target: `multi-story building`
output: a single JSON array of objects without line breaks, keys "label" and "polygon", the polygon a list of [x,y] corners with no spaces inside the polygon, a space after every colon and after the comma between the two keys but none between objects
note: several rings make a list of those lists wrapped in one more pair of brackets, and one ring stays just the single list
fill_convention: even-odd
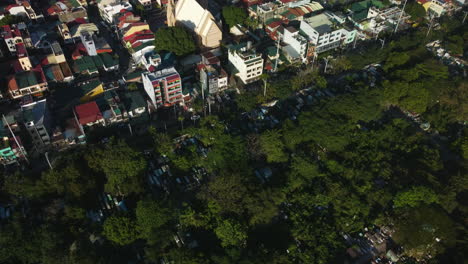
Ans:
[{"label": "multi-story building", "polygon": [[22,97],[27,95],[42,96],[44,91],[48,90],[48,85],[44,74],[42,68],[39,68],[15,74],[15,75],[7,77],[8,87],[8,95],[13,99],[18,99]]},{"label": "multi-story building", "polygon": [[305,37],[299,34],[298,30],[292,27],[280,27],[278,34],[281,40],[287,45],[283,47],[283,50],[287,55],[290,61],[296,61],[307,62],[307,56],[308,42]]},{"label": "multi-story building", "polygon": [[199,64],[200,76],[200,81],[202,92],[208,92],[208,94],[215,94],[226,89],[228,86],[228,75],[220,66],[216,65],[211,65]]},{"label": "multi-story building", "polygon": [[9,51],[12,55],[16,55],[16,44],[21,43],[23,43],[23,39],[20,31],[18,28],[14,27],[13,28],[8,25],[7,25],[0,27],[0,37],[4,40],[7,47],[8,47]]},{"label": "multi-story building", "polygon": [[143,85],[146,92],[150,98],[153,105],[156,109],[162,107],[167,107],[179,103],[183,102],[182,87],[182,83],[181,78],[178,72],[172,67],[151,73],[143,73],[142,76]]},{"label": "multi-story building", "polygon": [[233,72],[237,77],[239,77],[244,84],[250,83],[259,79],[260,76],[263,72],[263,67],[264,61],[260,54],[256,52],[254,48],[252,48],[250,42],[249,43],[231,47],[228,52],[228,59],[231,65],[234,67]]},{"label": "multi-story building", "polygon": [[21,106],[21,108],[23,115],[23,121],[26,128],[32,140],[33,144],[38,151],[42,150],[49,145],[50,145],[51,141],[50,134],[52,125],[50,116],[47,108],[46,99],[45,99]]},{"label": "multi-story building", "polygon": [[337,48],[344,44],[347,44],[353,42],[356,36],[357,32],[356,30],[349,31],[346,29],[340,27],[336,29],[334,23],[330,20],[330,16],[325,13],[310,17],[300,22],[300,29],[315,48],[315,53],[317,54],[333,49]]},{"label": "multi-story building", "polygon": [[129,2],[121,1],[123,2],[117,1],[113,1],[115,2],[111,2],[108,4],[105,2],[98,3],[98,6],[100,14],[104,21],[111,25],[115,24],[114,23],[114,16],[118,14],[123,10],[133,11],[132,10],[132,6]]},{"label": "multi-story building", "polygon": [[21,68],[22,71],[29,71],[32,69],[32,65],[30,60],[26,49],[24,44],[22,43],[18,43],[17,45],[16,43],[17,57],[18,58],[17,63],[18,67]]}]

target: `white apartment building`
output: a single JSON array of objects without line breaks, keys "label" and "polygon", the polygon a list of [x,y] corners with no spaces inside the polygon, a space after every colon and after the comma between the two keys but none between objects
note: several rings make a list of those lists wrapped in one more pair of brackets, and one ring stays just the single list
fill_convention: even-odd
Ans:
[{"label": "white apartment building", "polygon": [[120,13],[121,10],[125,10],[132,11],[132,5],[128,2],[123,1],[121,2],[106,4],[99,3],[98,6],[100,14],[104,21],[108,22],[107,23],[112,25],[114,22],[114,16],[119,13]]},{"label": "white apartment building", "polygon": [[236,48],[229,49],[228,56],[229,61],[235,69],[235,75],[239,77],[244,84],[250,83],[259,79],[259,76],[263,73],[263,69],[264,61],[260,54],[253,49],[250,44],[248,44],[241,48],[236,49]]},{"label": "white apartment building", "polygon": [[308,46],[306,38],[300,35],[298,30],[292,27],[285,28],[281,28],[279,31],[279,35],[281,40],[288,46],[283,47],[283,50],[291,60],[299,60],[304,63],[307,61],[307,46]]},{"label": "white apartment building", "polygon": [[226,89],[228,86],[228,77],[226,73],[222,68],[217,65],[202,65],[200,72],[200,81],[202,92],[206,91],[210,94],[215,94]]},{"label": "white apartment building", "polygon": [[303,20],[300,24],[300,29],[307,37],[311,44],[315,45],[315,52],[316,54],[324,52],[347,44],[353,42],[356,36],[357,32],[356,30],[349,31],[343,28],[335,29],[333,23],[330,19],[329,14],[324,13]]}]

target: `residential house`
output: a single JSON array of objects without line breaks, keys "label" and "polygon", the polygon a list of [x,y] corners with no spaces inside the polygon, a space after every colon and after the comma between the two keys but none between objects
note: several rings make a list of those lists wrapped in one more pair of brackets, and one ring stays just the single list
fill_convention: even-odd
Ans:
[{"label": "residential house", "polygon": [[48,84],[45,76],[41,67],[38,67],[30,71],[21,72],[16,74],[12,76],[7,77],[8,89],[8,94],[10,98],[14,99],[18,99],[26,95],[43,96],[43,92],[48,91]]},{"label": "residential house", "polygon": [[21,33],[19,29],[15,27],[10,27],[9,25],[5,25],[1,27],[0,28],[0,36],[4,41],[9,51],[12,55],[16,55],[16,44],[21,43],[23,43],[23,39]]},{"label": "residential house", "polygon": [[26,158],[26,152],[19,136],[15,132],[12,126],[16,125],[16,121],[12,115],[3,115],[0,121],[0,135],[1,139],[0,146],[0,164],[5,165],[11,164],[15,162],[18,162]]},{"label": "residential house", "polygon": [[228,58],[229,62],[233,67],[233,75],[239,77],[241,81],[245,84],[253,82],[259,79],[260,76],[263,72],[264,61],[259,52],[258,54],[252,46],[251,48],[251,43],[250,42],[235,46],[230,46],[228,53]]},{"label": "residential house", "polygon": [[76,118],[81,126],[91,127],[97,125],[105,125],[105,121],[100,109],[99,108],[95,100],[87,103],[79,105],[74,108],[74,114]]},{"label": "residential house", "polygon": [[147,112],[146,108],[147,104],[145,100],[139,91],[131,91],[133,92],[128,92],[124,94],[124,98],[123,99],[126,111],[131,119],[139,117]]},{"label": "residential house", "polygon": [[[194,32],[197,37],[198,42],[201,47],[210,49],[219,47],[221,43],[222,37],[222,32],[220,27],[213,16],[208,10],[203,8],[196,0],[179,0],[175,7],[174,13],[176,21],[180,23],[193,32]],[[168,22],[169,24],[173,22]]]},{"label": "residential house", "polygon": [[21,108],[23,115],[23,121],[26,128],[31,138],[36,150],[40,151],[50,145],[51,141],[50,137],[52,124],[51,119],[49,112],[47,108],[46,99],[42,99],[42,100],[30,103],[22,106]]},{"label": "residential house", "polygon": [[172,67],[150,73],[142,73],[142,79],[144,88],[150,99],[153,105],[156,109],[164,106],[166,107],[174,105],[174,104],[183,102],[182,89],[182,85],[181,78],[178,72]]},{"label": "residential house", "polygon": [[21,69],[20,71],[29,71],[33,68],[28,54],[25,46],[24,43],[19,43],[15,45],[17,46],[16,47],[17,61],[15,67],[14,67],[17,72]]}]

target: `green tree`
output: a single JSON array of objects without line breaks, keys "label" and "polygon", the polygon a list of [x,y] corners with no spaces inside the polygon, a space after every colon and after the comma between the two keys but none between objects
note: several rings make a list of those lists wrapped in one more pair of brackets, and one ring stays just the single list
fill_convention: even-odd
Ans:
[{"label": "green tree", "polygon": [[22,22],[25,22],[25,19],[23,17],[19,16],[15,16],[7,14],[0,20],[0,26],[10,25],[15,24]]},{"label": "green tree", "polygon": [[409,190],[398,193],[394,199],[394,203],[395,207],[406,207],[404,206],[412,207],[416,207],[423,203],[427,204],[436,203],[438,202],[438,198],[434,191],[426,187],[420,186],[416,186],[418,187],[413,187]]},{"label": "green tree", "polygon": [[448,215],[441,210],[434,207],[422,206],[423,207],[412,208],[407,211],[397,218],[395,225],[395,233],[393,236],[396,242],[403,246],[406,254],[413,257],[420,258],[429,254],[434,256],[444,251],[444,247],[450,247],[455,243],[456,235],[456,230],[453,222]]},{"label": "green tree", "polygon": [[228,247],[232,246],[237,247],[244,247],[247,239],[247,234],[244,226],[233,220],[230,219],[221,221],[214,231],[217,236],[221,241],[221,245],[224,247]]},{"label": "green tree", "polygon": [[405,12],[409,15],[410,15],[412,20],[416,21],[420,21],[424,19],[426,15],[426,11],[423,6],[416,1],[408,1],[407,6],[406,4]]},{"label": "green tree", "polygon": [[115,243],[119,245],[127,245],[133,242],[137,239],[139,235],[137,230],[137,226],[134,220],[126,216],[111,216],[106,219],[103,225],[103,234],[106,238]]},{"label": "green tree", "polygon": [[126,143],[122,140],[113,139],[102,148],[96,148],[86,157],[89,167],[97,171],[103,172],[107,178],[107,182],[104,189],[108,192],[119,195],[123,195],[133,193],[138,193],[143,190],[142,175],[145,172],[147,164],[141,153],[134,150]]},{"label": "green tree", "polygon": [[170,27],[166,28],[160,28],[155,34],[155,46],[157,50],[162,50],[169,51],[174,53],[178,56],[182,56],[193,53],[196,48],[195,43],[191,34],[185,29],[181,27]]},{"label": "green tree", "polygon": [[232,6],[226,6],[222,8],[222,13],[224,20],[229,27],[230,28],[238,24],[243,23],[247,18],[247,14],[244,9],[238,7]]},{"label": "green tree", "polygon": [[285,147],[283,141],[282,141],[280,132],[277,130],[269,130],[260,135],[260,144],[263,151],[266,155],[268,162],[286,162],[288,159],[288,155],[285,151]]},{"label": "green tree", "polygon": [[138,227],[139,232],[144,239],[148,239],[153,237],[153,233],[157,236],[158,231],[172,219],[172,213],[169,209],[164,207],[159,203],[153,200],[145,199],[137,203],[136,214],[136,219]]}]

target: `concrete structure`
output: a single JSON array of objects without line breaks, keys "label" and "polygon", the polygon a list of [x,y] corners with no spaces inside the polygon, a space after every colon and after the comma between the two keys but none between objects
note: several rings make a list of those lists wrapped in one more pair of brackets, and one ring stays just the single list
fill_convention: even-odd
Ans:
[{"label": "concrete structure", "polygon": [[27,154],[20,138],[15,131],[19,128],[13,115],[8,115],[0,117],[0,164],[5,165],[11,164],[15,162],[18,162],[26,158],[25,156]]},{"label": "concrete structure", "polygon": [[323,14],[317,15],[306,19],[300,23],[300,29],[315,48],[315,53],[318,54],[332,49],[337,48],[344,44],[347,44],[353,42],[356,36],[357,32],[356,30],[349,31],[343,28],[335,28],[333,23],[330,19],[330,16],[325,13]]},{"label": "concrete structure", "polygon": [[93,39],[91,35],[87,32],[82,32],[80,36],[81,40],[81,41],[86,49],[87,52],[89,56],[96,56],[97,54],[96,47]]},{"label": "concrete structure", "polygon": [[123,1],[122,2],[118,1],[103,1],[99,3],[98,2],[98,6],[100,14],[104,21],[106,21],[109,25],[113,25],[114,23],[114,16],[120,13],[122,11],[120,10],[125,10],[132,11],[132,6],[130,3]]},{"label": "concrete structure", "polygon": [[32,69],[32,65],[30,60],[26,49],[24,44],[23,43],[20,43],[16,44],[16,46],[18,61],[19,68],[20,66],[23,71],[29,71]]},{"label": "concrete structure", "polygon": [[51,143],[50,130],[52,126],[51,121],[47,107],[46,100],[45,99],[21,106],[21,109],[23,114],[23,118],[24,124],[31,138],[36,150],[41,151]]},{"label": "concrete structure", "polygon": [[250,44],[244,44],[237,47],[233,47],[229,49],[228,54],[228,59],[230,63],[234,68],[233,73],[238,77],[239,77],[244,84],[250,83],[259,79],[260,76],[263,72],[263,65],[264,61],[260,54],[250,47]]},{"label": "concrete structure", "polygon": [[308,41],[304,37],[300,35],[298,30],[292,27],[286,27],[288,28],[281,27],[279,31],[279,35],[281,40],[288,45],[282,49],[288,54],[290,58],[295,58],[303,63],[307,62],[307,57]]},{"label": "concrete structure", "polygon": [[201,89],[203,89],[204,93],[215,94],[228,88],[228,76],[226,72],[222,68],[217,65],[211,65],[199,64],[200,75],[200,79]]},{"label": "concrete structure", "polygon": [[7,45],[9,52],[13,55],[17,54],[16,53],[16,44],[21,43],[23,43],[23,39],[21,33],[19,29],[15,27],[10,27],[9,25],[5,25],[5,26],[0,27],[0,37],[5,41],[6,47]]},{"label": "concrete structure", "polygon": [[[175,18],[178,23],[180,23],[190,30],[196,34],[199,45],[205,48],[215,48],[220,46],[222,38],[222,32],[219,26],[216,22],[214,17],[208,10],[203,8],[196,0],[179,0],[175,7]],[[168,17],[169,20],[169,14]]]},{"label": "concrete structure", "polygon": [[156,109],[162,107],[166,107],[174,105],[174,104],[183,102],[182,93],[182,82],[179,73],[172,67],[151,73],[142,73],[142,79],[144,88],[150,99],[153,105]]},{"label": "concrete structure", "polygon": [[27,95],[31,95],[42,96],[44,92],[48,89],[48,85],[46,79],[42,70],[42,68],[34,69],[33,70],[19,73],[15,74],[17,75],[7,77],[8,89],[8,94],[10,98],[14,99],[18,99],[22,97]]}]

